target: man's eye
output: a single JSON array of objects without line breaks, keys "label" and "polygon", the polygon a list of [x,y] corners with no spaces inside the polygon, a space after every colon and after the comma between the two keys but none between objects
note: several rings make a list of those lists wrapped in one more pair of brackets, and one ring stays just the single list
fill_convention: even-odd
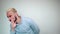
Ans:
[{"label": "man's eye", "polygon": [[11,17],[11,16],[12,15],[8,16]]},{"label": "man's eye", "polygon": [[9,17],[11,17],[10,15]]}]

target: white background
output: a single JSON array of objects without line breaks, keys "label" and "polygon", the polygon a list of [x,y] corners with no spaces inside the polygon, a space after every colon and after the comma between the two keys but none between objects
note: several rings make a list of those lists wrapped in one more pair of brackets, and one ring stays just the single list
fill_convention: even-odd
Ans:
[{"label": "white background", "polygon": [[59,1],[57,0],[0,0],[0,34],[10,34],[10,25],[9,27],[10,22],[8,20],[6,16],[6,12],[8,8],[12,8],[12,7],[17,9],[19,15],[20,15],[31,18],[34,20],[40,29],[40,34],[59,34],[60,32],[59,26],[60,28],[59,23]]}]

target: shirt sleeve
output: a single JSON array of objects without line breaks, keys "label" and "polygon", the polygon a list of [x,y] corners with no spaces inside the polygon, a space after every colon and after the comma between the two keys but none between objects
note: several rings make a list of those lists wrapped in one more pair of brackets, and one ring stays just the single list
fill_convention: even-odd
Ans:
[{"label": "shirt sleeve", "polygon": [[10,29],[10,34],[15,34],[15,30],[14,32],[11,30]]},{"label": "shirt sleeve", "polygon": [[32,20],[30,20],[29,24],[34,33],[35,34],[39,34],[40,30],[36,23]]},{"label": "shirt sleeve", "polygon": [[11,28],[11,23],[10,26],[10,34],[15,34],[15,31],[12,31]]}]

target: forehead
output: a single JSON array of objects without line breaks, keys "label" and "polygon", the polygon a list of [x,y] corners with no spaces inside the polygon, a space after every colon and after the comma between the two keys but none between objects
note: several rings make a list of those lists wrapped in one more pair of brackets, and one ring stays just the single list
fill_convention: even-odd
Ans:
[{"label": "forehead", "polygon": [[9,15],[15,14],[11,11],[8,11],[7,13],[7,17]]}]

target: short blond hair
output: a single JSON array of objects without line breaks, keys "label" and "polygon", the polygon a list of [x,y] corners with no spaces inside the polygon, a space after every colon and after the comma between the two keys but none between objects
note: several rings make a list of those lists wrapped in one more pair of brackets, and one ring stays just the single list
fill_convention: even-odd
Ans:
[{"label": "short blond hair", "polygon": [[6,11],[8,12],[11,11],[15,13],[16,12],[18,11],[14,8],[10,8]]}]

